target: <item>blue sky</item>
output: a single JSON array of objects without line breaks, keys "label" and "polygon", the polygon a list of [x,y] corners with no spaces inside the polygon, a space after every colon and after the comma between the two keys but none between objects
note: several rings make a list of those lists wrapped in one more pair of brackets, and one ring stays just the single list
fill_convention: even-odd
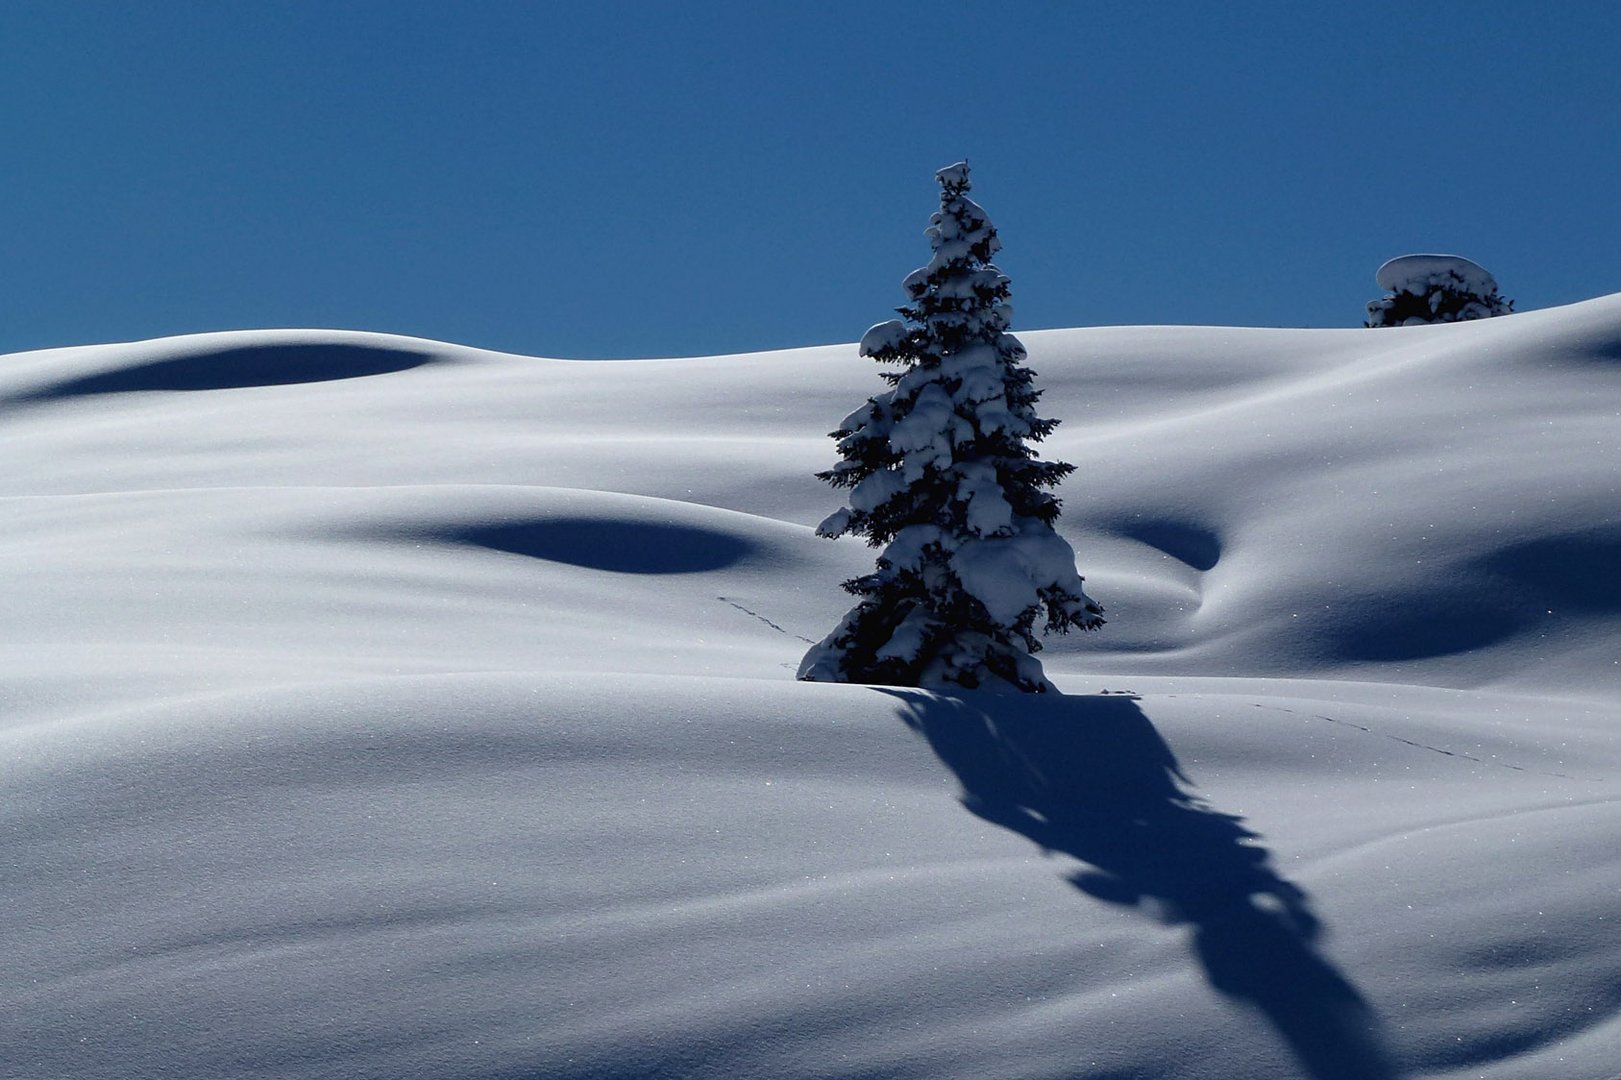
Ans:
[{"label": "blue sky", "polygon": [[1358,326],[1380,261],[1409,251],[1457,251],[1486,265],[1523,311],[1621,290],[1621,74],[1621,4],[1014,3],[590,4],[448,0],[107,3],[5,0],[0,26],[0,352],[251,326],[333,326],[410,334],[539,355],[595,357],[709,354],[853,340],[903,299],[898,281],[928,256],[921,232],[935,203],[934,169],[965,156],[1005,246],[999,265],[1013,278],[1016,329],[1127,323]]}]

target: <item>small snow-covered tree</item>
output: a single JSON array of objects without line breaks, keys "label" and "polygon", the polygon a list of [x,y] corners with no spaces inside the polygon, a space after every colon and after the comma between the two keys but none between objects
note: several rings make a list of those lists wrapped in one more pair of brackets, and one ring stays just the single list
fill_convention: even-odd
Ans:
[{"label": "small snow-covered tree", "polygon": [[1368,318],[1364,326],[1372,328],[1391,327],[1474,320],[1509,314],[1513,312],[1513,302],[1500,296],[1495,278],[1482,267],[1470,260],[1458,256],[1421,254],[1404,256],[1385,262],[1376,273],[1376,282],[1388,295],[1367,304]]},{"label": "small snow-covered tree", "polygon": [[842,461],[818,477],[848,492],[848,505],[826,518],[817,531],[828,538],[854,533],[881,550],[873,572],[843,583],[860,600],[832,633],[808,651],[797,674],[804,680],[914,686],[1002,687],[1037,693],[1052,689],[1033,654],[1040,649],[1034,623],[1043,616],[1046,631],[1091,630],[1102,624],[1101,608],[1085,594],[1070,545],[1052,529],[1061,504],[1050,490],[1074,469],[1067,463],[1041,461],[1029,446],[1052,432],[1057,421],[1036,416],[1038,396],[1023,345],[1009,332],[1009,281],[990,260],[1001,244],[984,210],[969,198],[969,166],[960,162],[937,172],[942,198],[927,233],[934,256],[903,280],[909,303],[897,309],[904,317],[869,328],[860,343],[861,354],[900,369],[881,373],[892,388],[871,398],[833,432]]}]

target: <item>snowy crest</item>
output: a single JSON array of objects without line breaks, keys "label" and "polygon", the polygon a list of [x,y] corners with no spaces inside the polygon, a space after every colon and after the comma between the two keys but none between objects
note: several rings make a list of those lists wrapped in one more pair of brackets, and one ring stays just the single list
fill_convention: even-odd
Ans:
[{"label": "snowy crest", "polygon": [[931,260],[904,278],[904,318],[875,324],[862,336],[861,355],[901,367],[882,376],[891,386],[848,416],[833,434],[842,460],[819,478],[848,491],[847,504],[824,520],[817,531],[824,536],[859,535],[882,550],[873,573],[844,583],[861,600],[830,635],[806,654],[799,678],[919,686],[992,686],[1037,692],[1051,688],[1031,654],[1041,648],[1032,628],[1044,614],[1047,630],[1092,629],[1101,625],[1101,609],[1084,594],[1071,547],[1052,529],[1060,503],[1050,492],[1073,468],[1068,463],[1039,461],[1030,447],[1057,424],[1037,416],[1033,372],[1021,366],[1027,351],[1008,330],[1012,316],[1009,279],[989,261],[1001,244],[987,213],[970,198],[968,164],[960,162],[939,171],[940,204],[927,229]]}]

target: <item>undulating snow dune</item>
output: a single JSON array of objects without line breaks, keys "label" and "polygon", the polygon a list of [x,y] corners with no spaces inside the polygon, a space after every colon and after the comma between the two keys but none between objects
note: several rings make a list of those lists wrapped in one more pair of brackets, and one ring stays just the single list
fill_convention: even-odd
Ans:
[{"label": "undulating snow dune", "polygon": [[882,385],[852,345],[706,359],[586,362],[525,358],[373,333],[262,330],[0,357],[0,770],[0,1077],[833,1077],[1609,1080],[1621,1070],[1621,296],[1485,321],[1376,331],[1108,328],[1022,334],[1059,429],[1044,453],[1074,463],[1060,525],[1110,622],[1100,632],[1052,641],[1042,660],[1065,695],[1002,697],[793,682],[798,658],[849,606],[838,581],[871,568],[872,550],[811,532],[840,500],[811,475],[834,460],[825,432]]}]

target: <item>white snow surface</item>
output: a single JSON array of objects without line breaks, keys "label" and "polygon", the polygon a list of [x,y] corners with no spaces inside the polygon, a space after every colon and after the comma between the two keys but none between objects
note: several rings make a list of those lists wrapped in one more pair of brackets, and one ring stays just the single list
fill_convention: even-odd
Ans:
[{"label": "white snow surface", "polygon": [[842,498],[812,476],[836,458],[825,432],[882,385],[854,345],[745,356],[612,363],[532,359],[380,334],[252,331],[1,357],[0,824],[0,1078],[52,1078],[1208,1078],[1587,1080],[1615,1075],[1621,1016],[1621,295],[1569,307],[1389,332],[1146,327],[1024,333],[1047,414],[1065,421],[1041,453],[1075,463],[1058,528],[1110,623],[1040,654],[1061,695],[945,695],[793,681],[795,663],[848,607],[839,581],[872,569],[873,550],[812,531]]}]

